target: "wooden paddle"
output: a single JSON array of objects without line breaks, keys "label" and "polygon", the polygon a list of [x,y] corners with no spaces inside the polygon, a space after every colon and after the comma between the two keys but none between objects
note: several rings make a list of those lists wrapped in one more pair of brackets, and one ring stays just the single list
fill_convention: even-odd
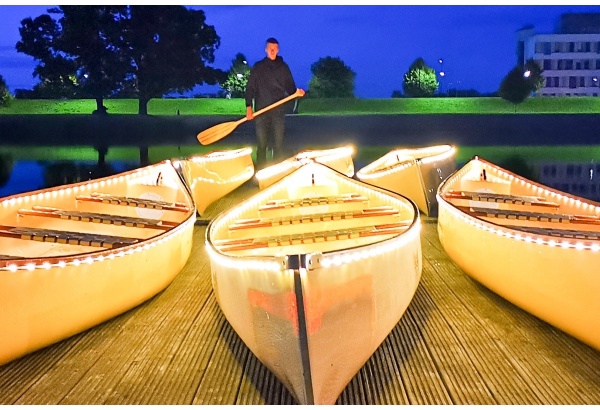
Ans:
[{"label": "wooden paddle", "polygon": [[[198,141],[203,145],[207,145],[215,142],[225,137],[235,130],[235,128],[247,120],[247,118],[245,117],[237,121],[226,122],[212,127],[199,133],[197,136]],[[304,94],[298,89],[295,93],[276,102],[254,113],[254,117],[285,103]]]}]

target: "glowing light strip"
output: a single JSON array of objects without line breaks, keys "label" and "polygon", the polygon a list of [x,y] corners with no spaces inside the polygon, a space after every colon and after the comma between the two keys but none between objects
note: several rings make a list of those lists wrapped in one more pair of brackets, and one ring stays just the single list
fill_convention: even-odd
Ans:
[{"label": "glowing light strip", "polygon": [[194,178],[191,185],[193,190],[196,184],[201,183],[205,183],[221,185],[229,184],[234,183],[245,180],[250,179],[254,173],[254,170],[252,166],[250,166],[245,169],[243,173],[240,174],[227,179],[223,179],[209,178],[199,176]]},{"label": "glowing light strip", "polygon": [[[445,160],[452,157],[455,153],[456,149],[449,145],[444,145],[412,150],[410,149],[395,150],[391,151],[379,159],[364,167],[356,173],[357,177],[364,180],[383,177],[396,172],[399,172],[419,162],[426,164],[437,161]],[[396,158],[395,163],[391,165],[384,165],[389,162],[390,158]],[[427,154],[431,152],[438,152],[441,150],[445,151],[438,154]],[[385,169],[378,170],[381,166]]]}]

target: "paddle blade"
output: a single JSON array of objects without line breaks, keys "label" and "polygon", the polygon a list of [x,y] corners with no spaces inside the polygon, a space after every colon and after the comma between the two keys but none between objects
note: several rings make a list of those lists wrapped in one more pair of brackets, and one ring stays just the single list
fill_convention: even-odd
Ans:
[{"label": "paddle blade", "polygon": [[223,138],[228,135],[235,130],[235,128],[239,125],[239,121],[233,121],[216,125],[201,132],[197,136],[198,141],[203,145],[207,145],[215,142]]}]

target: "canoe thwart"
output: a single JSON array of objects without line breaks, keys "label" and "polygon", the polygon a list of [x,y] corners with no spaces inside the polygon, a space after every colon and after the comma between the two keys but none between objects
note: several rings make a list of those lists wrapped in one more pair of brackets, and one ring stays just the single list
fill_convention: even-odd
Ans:
[{"label": "canoe thwart", "polygon": [[172,228],[177,225],[167,221],[163,221],[156,219],[133,217],[109,214],[73,211],[39,206],[34,206],[31,210],[23,209],[18,210],[18,215],[23,216],[33,216],[58,218],[75,221],[109,224],[117,226],[135,227],[142,228],[158,229],[167,230]]},{"label": "canoe thwart", "polygon": [[65,231],[24,227],[4,226],[0,226],[0,236],[26,240],[30,240],[44,242],[96,247],[111,249],[117,248],[134,244],[139,242],[139,239],[105,235]]},{"label": "canoe thwart", "polygon": [[267,237],[255,238],[225,239],[215,241],[215,245],[223,252],[236,251],[281,246],[288,246],[340,240],[355,239],[371,236],[380,235],[397,235],[403,233],[410,225],[411,221],[397,223],[335,230],[296,234],[292,235],[283,235]]},{"label": "canoe thwart", "polygon": [[543,213],[524,211],[520,211],[500,209],[480,207],[459,207],[460,209],[473,215],[483,217],[498,218],[514,220],[523,220],[541,222],[567,223],[578,224],[600,224],[600,219],[593,216],[578,215]]},{"label": "canoe thwart", "polygon": [[399,215],[398,210],[388,206],[369,208],[357,211],[346,211],[322,213],[303,215],[298,215],[286,217],[244,219],[236,221],[228,226],[230,230],[234,230],[254,228],[268,227],[295,224],[325,222],[329,221],[346,220],[360,218]]},{"label": "canoe thwart", "polygon": [[[536,227],[519,227],[519,230],[533,234],[540,235],[546,235],[558,237],[562,238],[596,240],[600,240],[600,232],[590,231],[571,230],[565,229],[546,228]],[[507,228],[511,228],[510,226],[506,226]]]},{"label": "canoe thwart", "polygon": [[363,203],[367,203],[369,198],[358,194],[342,194],[342,195],[318,197],[313,197],[297,199],[277,199],[268,201],[258,209],[261,211],[310,206],[315,206],[336,204],[356,202]]},{"label": "canoe thwart", "polygon": [[145,208],[161,210],[169,210],[183,212],[189,212],[189,208],[185,204],[177,202],[171,203],[163,201],[153,200],[141,198],[120,196],[116,196],[100,193],[93,193],[89,196],[77,196],[76,199],[82,201],[101,202],[116,205],[131,206],[141,208]]},{"label": "canoe thwart", "polygon": [[526,205],[545,206],[558,208],[559,204],[548,200],[544,197],[530,196],[522,196],[502,194],[481,192],[461,191],[456,191],[450,190],[444,194],[444,197],[448,199],[465,199],[485,202],[504,203],[520,205]]}]

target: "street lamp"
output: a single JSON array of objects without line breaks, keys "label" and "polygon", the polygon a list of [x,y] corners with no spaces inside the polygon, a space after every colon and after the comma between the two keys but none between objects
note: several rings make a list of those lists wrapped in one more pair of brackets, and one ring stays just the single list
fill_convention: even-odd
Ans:
[{"label": "street lamp", "polygon": [[523,75],[523,77],[528,78],[529,78],[530,74],[531,74],[530,70],[526,70]]}]

